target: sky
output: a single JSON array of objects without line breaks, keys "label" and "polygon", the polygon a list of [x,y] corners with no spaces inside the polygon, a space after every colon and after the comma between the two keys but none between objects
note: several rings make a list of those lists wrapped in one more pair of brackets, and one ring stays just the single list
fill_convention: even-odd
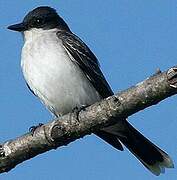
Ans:
[{"label": "sky", "polygon": [[[51,115],[33,94],[27,89],[20,67],[20,57],[23,40],[21,34],[7,30],[7,26],[21,21],[27,12],[38,6],[47,5],[56,8],[57,12],[64,18],[74,33],[78,35],[88,45],[98,58],[105,76],[115,93],[131,86],[145,79],[154,73],[158,67],[163,71],[177,64],[177,6],[175,0],[168,1],[156,0],[150,0],[146,1],[138,0],[111,0],[107,1],[99,0],[65,0],[61,1],[39,0],[38,1],[32,0],[28,1],[20,0],[13,1],[7,0],[0,0],[0,64],[0,107],[1,113],[0,138],[0,142],[15,138],[27,132],[30,126],[47,122],[52,119]],[[70,144],[66,147],[62,147],[40,155],[30,160],[24,162],[9,172],[0,175],[0,180],[12,180],[16,179],[21,180],[53,180],[57,179],[68,180],[95,180],[99,179],[104,180],[132,179],[141,180],[151,180],[155,179],[164,180],[168,179],[171,180],[177,179],[176,169],[167,169],[165,174],[158,177],[151,174],[126,148],[123,152],[119,152],[92,134]],[[168,153],[174,161],[175,167],[177,162],[177,97],[173,96],[154,106],[148,108],[129,117],[129,121],[148,138]]]}]

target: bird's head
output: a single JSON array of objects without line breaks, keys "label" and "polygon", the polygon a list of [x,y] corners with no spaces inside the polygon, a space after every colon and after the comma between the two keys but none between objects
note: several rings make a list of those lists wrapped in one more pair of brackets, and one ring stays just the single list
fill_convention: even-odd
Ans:
[{"label": "bird's head", "polygon": [[56,10],[50,7],[46,6],[40,6],[42,7],[38,7],[31,11],[26,15],[21,23],[15,24],[8,27],[8,29],[16,31],[23,32],[29,30],[33,28],[47,30],[57,28],[61,30],[63,30],[70,31],[68,26],[62,18],[57,14]]}]

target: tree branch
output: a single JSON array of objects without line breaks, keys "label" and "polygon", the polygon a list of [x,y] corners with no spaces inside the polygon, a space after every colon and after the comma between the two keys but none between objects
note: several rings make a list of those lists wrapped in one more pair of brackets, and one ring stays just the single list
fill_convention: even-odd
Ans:
[{"label": "tree branch", "polygon": [[[13,140],[9,140],[0,146],[0,173],[7,172],[13,168],[18,164],[35,156],[50,150],[55,149],[61,146],[66,145],[71,142],[88,134],[91,134],[99,129],[119,122],[119,119],[126,118],[131,115],[152,105],[154,105],[166,98],[175,94],[177,94],[177,67],[173,67],[167,71],[162,73],[158,70],[156,74],[132,87],[117,94],[113,96],[107,98],[88,107],[80,112],[78,118],[77,118],[75,113],[70,113],[54,120],[40,127],[35,130],[34,134],[28,133],[17,138]],[[114,120],[116,116],[117,121]]]}]

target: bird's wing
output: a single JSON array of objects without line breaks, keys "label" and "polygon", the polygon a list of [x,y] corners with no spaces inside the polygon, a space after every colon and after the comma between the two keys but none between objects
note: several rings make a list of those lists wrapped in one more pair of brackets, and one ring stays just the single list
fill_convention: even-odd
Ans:
[{"label": "bird's wing", "polygon": [[57,31],[57,35],[60,40],[62,40],[63,45],[71,59],[75,63],[80,67],[85,74],[86,76],[95,88],[100,95],[104,98],[109,97],[107,96],[113,95],[113,93],[103,74],[100,69],[98,60],[88,47],[82,40],[72,33],[70,32],[59,31],[58,33]]},{"label": "bird's wing", "polygon": [[[75,35],[69,32],[58,31],[60,32],[57,33],[58,38],[62,40],[63,45],[67,52],[73,62],[78,64],[78,65],[82,70],[85,74],[88,79],[92,84],[95,88],[98,93],[104,98],[109,97],[107,96],[113,95],[113,93],[102,72],[101,72],[97,58],[95,56],[83,41]],[[99,132],[95,132],[95,134],[110,144],[114,147],[120,150],[124,150],[118,138],[114,135],[108,132],[108,133],[102,130],[97,131]]]}]

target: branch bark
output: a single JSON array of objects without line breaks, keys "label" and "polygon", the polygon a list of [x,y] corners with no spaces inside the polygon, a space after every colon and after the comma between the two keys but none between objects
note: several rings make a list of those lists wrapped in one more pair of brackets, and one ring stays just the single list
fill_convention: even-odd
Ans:
[{"label": "branch bark", "polygon": [[[75,113],[70,113],[54,120],[40,127],[35,130],[34,134],[28,133],[21,136],[15,139],[4,142],[0,147],[0,173],[7,172],[13,168],[18,164],[35,156],[50,150],[55,149],[61,146],[66,145],[71,142],[88,134],[91,134],[99,129],[119,122],[119,119],[126,118],[131,115],[150,106],[154,105],[166,98],[175,94],[177,94],[177,67],[174,67],[165,72],[159,71],[154,75],[132,87],[117,94],[113,96],[107,98],[88,107],[80,112],[77,118]],[[114,120],[116,116],[117,121]]]}]

